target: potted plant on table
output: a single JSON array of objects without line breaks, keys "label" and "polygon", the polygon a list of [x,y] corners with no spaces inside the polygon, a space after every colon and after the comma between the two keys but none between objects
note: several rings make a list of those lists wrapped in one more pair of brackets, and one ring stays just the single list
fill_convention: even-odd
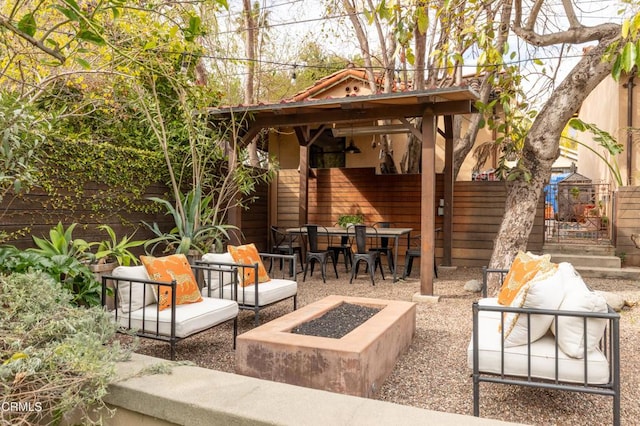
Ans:
[{"label": "potted plant on table", "polygon": [[337,223],[340,227],[346,228],[351,225],[360,224],[364,224],[364,215],[361,213],[354,214],[350,214],[344,215],[339,216]]}]

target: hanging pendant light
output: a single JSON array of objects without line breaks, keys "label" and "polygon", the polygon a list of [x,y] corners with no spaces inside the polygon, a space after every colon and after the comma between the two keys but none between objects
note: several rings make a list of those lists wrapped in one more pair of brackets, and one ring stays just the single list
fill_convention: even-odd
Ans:
[{"label": "hanging pendant light", "polygon": [[354,143],[353,139],[351,138],[349,142],[349,145],[345,148],[345,152],[351,154],[357,154],[361,153],[361,151]]}]

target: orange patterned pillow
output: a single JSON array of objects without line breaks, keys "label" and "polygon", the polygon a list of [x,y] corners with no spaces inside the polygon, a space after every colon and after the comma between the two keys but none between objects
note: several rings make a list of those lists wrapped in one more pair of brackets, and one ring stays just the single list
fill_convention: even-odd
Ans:
[{"label": "orange patterned pillow", "polygon": [[[141,261],[145,267],[151,280],[166,282],[176,280],[177,284],[176,305],[194,303],[202,301],[201,294],[194,275],[185,254],[177,254],[168,256],[157,258],[150,256],[140,256]],[[164,286],[153,286],[154,292],[160,291],[161,294],[156,294],[158,301],[159,309],[163,310],[171,306],[172,288]]]},{"label": "orange patterned pillow", "polygon": [[[270,279],[262,262],[256,247],[253,243],[245,245],[237,246],[228,246],[228,251],[234,259],[234,262],[245,265],[253,265],[258,262],[258,283],[268,282]],[[255,283],[255,268],[242,268],[243,272],[239,278],[239,285],[245,287]]]},{"label": "orange patterned pillow", "polygon": [[522,287],[535,277],[538,272],[545,272],[556,265],[550,262],[550,255],[537,256],[530,253],[517,252],[518,253],[511,266],[498,295],[498,303],[504,305],[509,306],[512,302]]}]

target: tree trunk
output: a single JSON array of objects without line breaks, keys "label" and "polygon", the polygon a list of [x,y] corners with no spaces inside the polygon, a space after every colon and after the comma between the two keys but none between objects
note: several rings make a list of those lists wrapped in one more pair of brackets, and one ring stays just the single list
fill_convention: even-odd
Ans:
[{"label": "tree trunk", "polygon": [[[422,147],[422,141],[417,138],[412,134],[409,134],[408,140],[407,151],[403,157],[401,164],[401,172],[404,174],[415,174],[420,173]],[[422,128],[422,119],[417,119],[416,128]]]},{"label": "tree trunk", "polygon": [[[244,102],[247,104],[253,104],[255,100],[254,86],[256,58],[256,33],[257,31],[250,0],[243,0],[244,25],[246,29],[245,44],[245,52],[247,59],[247,74],[245,84]],[[248,147],[249,163],[256,168],[259,164],[257,152],[257,137],[252,140]]]},{"label": "tree trunk", "polygon": [[[616,40],[617,34],[604,34],[598,45],[585,55],[553,93],[536,118],[525,140],[523,160],[532,177],[530,182],[518,180],[508,187],[505,214],[496,239],[490,263],[491,268],[508,268],[519,250],[525,251],[533,224],[537,208],[543,189],[551,174],[551,167],[558,154],[561,133],[566,124],[588,95],[611,71],[613,64],[609,61],[603,61],[602,57],[608,47]],[[492,295],[497,289],[497,283],[490,283],[489,291]]]}]

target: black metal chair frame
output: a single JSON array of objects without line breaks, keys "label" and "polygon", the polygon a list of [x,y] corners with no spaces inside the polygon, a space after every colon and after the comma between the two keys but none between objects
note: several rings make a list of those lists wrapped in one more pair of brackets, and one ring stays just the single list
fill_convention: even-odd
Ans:
[{"label": "black metal chair frame", "polygon": [[[128,313],[122,313],[116,308],[113,313],[115,322],[119,324],[117,331],[124,334],[130,334],[133,332],[136,336],[156,340],[168,342],[170,345],[170,359],[175,360],[176,345],[178,341],[185,339],[208,330],[214,327],[233,321],[233,349],[236,349],[236,339],[238,331],[238,323],[237,316],[232,319],[219,323],[198,332],[191,334],[186,337],[180,337],[176,336],[176,307],[177,283],[175,280],[168,282],[134,279],[126,277],[117,277],[105,274],[102,278],[102,289],[101,306],[107,307],[107,288],[111,285],[114,291],[114,300],[118,300],[118,293],[121,282],[146,284],[143,291],[143,299],[146,297],[147,285],[156,287],[156,294],[161,294],[160,287],[168,287],[172,288],[171,297],[171,318],[170,335],[160,334],[160,322],[156,321],[155,331],[150,327],[146,327],[147,320],[151,322],[155,319],[142,317],[142,328],[134,330],[131,325],[133,312],[130,304]],[[206,274],[218,273],[220,272],[229,273],[230,269],[222,270],[218,266],[195,265],[191,265],[192,270],[198,281],[199,289],[203,285],[200,279]],[[118,319],[122,317],[128,318],[128,327],[121,326]],[[159,314],[159,305],[157,305],[155,317],[158,318]],[[233,283],[233,288],[237,290],[237,280]],[[222,286],[219,287],[220,295],[222,294]],[[131,293],[128,302],[132,303]],[[130,285],[129,291],[132,291],[133,285]]]},{"label": "black metal chair frame", "polygon": [[[375,239],[377,246],[371,247],[368,249],[371,251],[377,251],[380,256],[386,256],[389,270],[392,274],[395,268],[394,261],[393,249],[389,245],[389,237],[376,237]],[[392,223],[387,221],[381,221],[380,222],[376,222],[371,226],[375,229],[380,228],[387,228],[391,227]]]},{"label": "black metal chair frame", "polygon": [[[480,382],[525,386],[609,396],[613,397],[612,408],[613,425],[620,426],[620,366],[619,323],[620,315],[609,307],[608,313],[581,312],[554,310],[481,305],[474,301],[472,309],[473,317],[473,396],[473,413],[477,418],[480,414]],[[585,379],[583,383],[575,383],[563,382],[559,380],[559,370],[557,358],[555,365],[555,380],[542,380],[531,375],[531,362],[529,358],[529,374],[523,377],[510,376],[504,373],[504,353],[502,357],[502,369],[503,374],[485,373],[479,370],[479,319],[481,311],[508,312],[527,316],[529,322],[533,320],[532,315],[554,315],[557,325],[559,316],[569,316],[582,318],[585,325],[589,318],[599,318],[607,320],[607,327],[599,346],[609,362],[609,382],[604,384],[591,384],[586,380],[588,369],[588,358],[586,352],[583,359]],[[500,273],[503,280],[509,270],[504,269],[491,269],[484,267],[483,272],[483,286],[482,293],[485,298],[487,293],[488,273]],[[527,342],[527,353],[531,353],[531,342]],[[556,341],[556,353],[560,350]],[[584,330],[585,335],[587,330],[586,324]],[[502,352],[506,351],[503,344]],[[504,323],[504,313],[502,317]]]},{"label": "black metal chair frame", "polygon": [[341,253],[343,255],[345,267],[346,271],[348,271],[352,261],[352,253],[351,242],[348,236],[340,236],[340,245],[329,245],[328,250],[332,251],[335,259],[337,262]]},{"label": "black metal chair frame", "polygon": [[[407,247],[405,254],[405,262],[403,274],[401,279],[404,279],[411,274],[413,262],[414,258],[418,258],[421,257],[421,235],[417,235],[408,238]],[[438,272],[436,263],[435,252],[434,255],[434,274],[437,279],[438,276]],[[417,246],[412,246],[412,242],[416,241],[418,242]],[[441,228],[436,228],[435,231],[436,233],[441,231]]]},{"label": "black metal chair frame", "polygon": [[[223,283],[222,274],[228,274],[231,267],[240,275],[244,275],[244,269],[249,268],[254,270],[255,283],[251,286],[240,286],[236,283],[234,286],[235,291],[232,290],[232,298],[237,301],[240,310],[250,310],[254,312],[254,323],[257,327],[260,323],[260,310],[281,302],[291,298],[293,301],[293,310],[297,310],[297,294],[277,300],[269,304],[261,304],[259,297],[258,268],[258,263],[252,264],[228,263],[215,263],[197,261],[196,265],[215,265],[221,272],[218,280]],[[263,262],[270,261],[271,265],[276,261],[290,263],[289,271],[296,270],[297,254],[290,255],[267,253],[259,253],[260,257]],[[246,295],[252,288],[255,304],[250,304],[243,302],[247,299]],[[287,278],[282,267],[282,275],[278,278],[296,280],[296,277],[292,274]],[[222,292],[222,285],[220,289]]]},{"label": "black metal chair frame", "polygon": [[347,228],[348,235],[352,232],[356,242],[356,251],[353,256],[350,284],[352,283],[354,278],[357,278],[358,271],[360,262],[363,261],[367,263],[372,285],[375,285],[375,271],[377,266],[379,268],[383,281],[385,278],[384,273],[380,259],[380,253],[374,250],[367,249],[367,227],[364,225],[353,225]]},{"label": "black metal chair frame", "polygon": [[[281,231],[277,226],[271,226],[271,236],[272,240],[271,253],[276,254],[293,255],[298,253],[298,259],[300,259],[300,273],[305,269],[302,262],[303,256],[302,245],[297,241],[299,236]],[[268,273],[272,272],[273,262],[271,260]],[[283,269],[283,260],[280,258],[280,269]],[[293,276],[293,271],[290,271],[290,275]]]},{"label": "black metal chair frame", "polygon": [[329,244],[329,234],[327,229],[325,226],[314,224],[307,224],[302,227],[306,230],[306,233],[308,244],[306,256],[306,260],[304,269],[303,282],[306,280],[307,271],[310,265],[311,267],[311,276],[313,275],[314,265],[317,261],[319,264],[320,262],[323,282],[326,283],[326,266],[329,258],[332,262],[336,278],[338,278],[337,263],[333,253],[327,249],[323,250],[319,250],[319,234],[318,230],[320,229],[327,238],[327,247]]}]

